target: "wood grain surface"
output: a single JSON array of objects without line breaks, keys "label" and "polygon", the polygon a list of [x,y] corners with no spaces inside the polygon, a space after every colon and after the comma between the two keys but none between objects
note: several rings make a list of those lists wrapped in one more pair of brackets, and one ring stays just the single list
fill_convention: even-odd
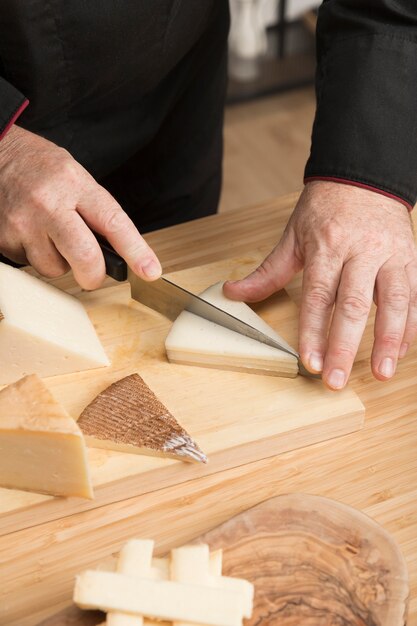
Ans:
[{"label": "wood grain surface", "polygon": [[[282,378],[171,364],[167,362],[164,345],[171,323],[162,316],[131,300],[126,301],[126,285],[112,285],[89,294],[86,300],[83,293],[68,289],[84,300],[112,363],[111,367],[48,378],[46,382],[56,398],[76,420],[83,409],[110,384],[133,373],[139,373],[152,390],[208,456],[209,464],[191,464],[176,460],[118,452],[90,447],[88,453],[95,494],[94,500],[52,498],[32,493],[0,489],[0,535],[82,511],[93,509],[107,504],[213,473],[358,430],[363,424],[364,407],[351,388],[338,395],[326,390],[320,382],[298,377],[292,380]],[[177,282],[198,292],[221,279],[240,276],[257,265],[262,256],[258,253],[221,261],[171,274]],[[298,309],[286,294],[282,293],[257,306],[259,314],[293,344],[297,343]],[[68,276],[56,283],[68,285]]]},{"label": "wood grain surface", "polygon": [[[371,315],[351,379],[351,385],[366,406],[365,426],[362,430],[344,437],[297,450],[135,497],[24,530],[11,533],[0,539],[0,605],[21,607],[14,625],[31,626],[70,603],[69,588],[62,585],[62,578],[71,577],[71,566],[81,569],[83,551],[88,549],[91,556],[88,566],[94,566],[118,551],[123,543],[132,536],[155,537],[159,555],[200,535],[240,512],[270,497],[291,492],[304,492],[334,498],[359,509],[371,516],[395,537],[406,559],[410,577],[410,605],[408,626],[417,626],[417,350],[414,345],[400,365],[396,377],[388,383],[381,383],[372,378],[369,365],[373,334]],[[157,251],[167,272],[246,254],[253,249],[270,249],[279,238],[297,198],[294,194],[262,205],[207,218],[146,235],[147,240]],[[73,561],[69,564],[62,556],[72,552]],[[4,585],[13,580],[14,591]],[[0,624],[13,625],[0,619]],[[46,594],[48,605],[43,602]]]},{"label": "wood grain surface", "polygon": [[[397,545],[390,535],[370,518],[352,508],[330,499],[302,494],[293,494],[273,498],[232,518],[195,541],[209,543],[210,549],[223,549],[223,575],[251,580],[255,587],[254,611],[251,619],[244,620],[245,626],[404,626],[407,612],[408,594],[408,576],[405,561]],[[79,610],[73,606],[42,622],[41,626],[94,626],[103,620],[103,614]]]}]

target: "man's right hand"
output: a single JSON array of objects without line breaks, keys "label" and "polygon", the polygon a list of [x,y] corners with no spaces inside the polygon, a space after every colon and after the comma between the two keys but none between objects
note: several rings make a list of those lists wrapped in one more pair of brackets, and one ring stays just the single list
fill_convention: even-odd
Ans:
[{"label": "man's right hand", "polygon": [[155,254],[141,236],[131,220],[111,195],[64,149],[39,136],[14,125],[0,143],[0,252],[17,263],[30,264],[44,277],[57,277],[72,268],[76,280],[85,290],[99,287],[105,275],[104,258],[92,230],[104,236],[135,273],[147,281],[160,277],[161,267]]}]

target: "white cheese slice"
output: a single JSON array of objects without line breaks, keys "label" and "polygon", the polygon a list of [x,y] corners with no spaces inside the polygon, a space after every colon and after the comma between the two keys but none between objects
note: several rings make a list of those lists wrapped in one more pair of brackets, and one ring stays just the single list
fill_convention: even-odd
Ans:
[{"label": "white cheese slice", "polygon": [[[298,365],[297,358],[290,354],[247,337],[197,316],[187,311],[183,311],[172,326],[165,342],[166,352],[170,362],[265,374],[294,377],[298,374]],[[222,290],[223,284],[217,283],[202,293],[201,297],[249,324],[281,343],[285,347],[292,349],[282,337],[277,333],[245,303],[232,301],[225,297]]]},{"label": "white cheese slice", "polygon": [[195,584],[187,585],[172,581],[155,581],[127,576],[122,574],[88,570],[77,577],[74,593],[74,602],[81,608],[108,611],[118,611],[165,620],[189,622],[212,626],[242,626],[243,612],[240,592]]},{"label": "white cheese slice", "polygon": [[[171,579],[183,583],[205,585],[212,587],[225,589],[233,591],[240,595],[240,604],[243,609],[243,616],[248,618],[252,615],[253,605],[254,587],[249,581],[241,579],[221,576],[221,570],[219,575],[215,575],[211,572],[218,570],[218,564],[215,559],[210,560],[209,546],[205,544],[198,544],[194,545],[188,545],[172,550],[171,555]],[[173,626],[202,626],[199,624],[192,624],[176,621]]]},{"label": "white cheese slice", "polygon": [[0,385],[11,383],[28,374],[35,373],[42,377],[52,376],[109,365],[109,361],[83,305],[74,297],[41,280],[8,265],[0,262]]},{"label": "white cheese slice", "polygon": [[[119,554],[116,569],[117,572],[131,576],[150,578],[151,574],[152,559],[154,544],[152,540],[137,540],[129,540],[122,548]],[[144,626],[144,616],[136,615],[130,615],[126,613],[115,611],[108,612],[106,622],[107,626]]]},{"label": "white cheese slice", "polygon": [[0,487],[31,491],[52,495],[92,498],[93,494],[89,475],[85,442],[81,431],[75,421],[53,397],[40,379],[35,375],[30,375],[0,391]]}]

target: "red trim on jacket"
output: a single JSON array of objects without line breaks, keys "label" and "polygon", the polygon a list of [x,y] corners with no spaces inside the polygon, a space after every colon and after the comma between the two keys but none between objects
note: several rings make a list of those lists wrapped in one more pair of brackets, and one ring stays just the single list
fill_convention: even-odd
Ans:
[{"label": "red trim on jacket", "polygon": [[29,99],[26,99],[18,108],[13,114],[11,117],[3,130],[0,134],[0,140],[5,136],[10,128],[15,122],[24,110],[25,110],[29,103]]},{"label": "red trim on jacket", "polygon": [[369,185],[353,180],[345,179],[336,177],[324,176],[312,176],[304,178],[304,184],[313,181],[317,180],[335,182],[349,185],[354,186],[375,192],[390,198],[398,201],[404,205],[410,212],[413,210],[413,206],[402,198],[391,193]]}]

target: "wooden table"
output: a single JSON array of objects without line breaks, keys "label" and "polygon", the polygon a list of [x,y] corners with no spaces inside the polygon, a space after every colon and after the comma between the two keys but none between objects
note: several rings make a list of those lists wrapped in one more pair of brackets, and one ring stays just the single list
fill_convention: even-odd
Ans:
[{"label": "wooden table", "polygon": [[[415,346],[399,367],[398,374],[391,383],[379,383],[371,377],[368,356],[355,363],[351,383],[367,409],[365,428],[358,433],[189,482],[173,488],[168,488],[10,534],[0,539],[0,573],[2,569],[2,556],[11,542],[18,547],[18,557],[13,567],[8,564],[7,579],[14,581],[16,594],[21,594],[21,615],[7,626],[31,626],[70,602],[68,590],[62,590],[59,551],[61,544],[73,546],[75,572],[78,551],[82,552],[84,546],[95,547],[96,562],[103,561],[131,536],[154,537],[161,552],[197,536],[246,508],[278,494],[302,492],[335,498],[366,512],[393,534],[401,547],[409,566],[411,594],[409,626],[417,624],[417,350]],[[280,235],[298,196],[294,194],[260,206],[230,212],[150,234],[147,239],[157,252],[167,272],[238,255],[265,245],[273,245]],[[36,605],[36,598],[45,593],[45,588],[50,590],[57,604],[25,612],[26,604]],[[97,529],[94,534],[85,530],[92,515],[97,518]],[[368,323],[364,346],[371,345],[372,329]],[[0,602],[8,602],[3,595],[0,583]]]}]

